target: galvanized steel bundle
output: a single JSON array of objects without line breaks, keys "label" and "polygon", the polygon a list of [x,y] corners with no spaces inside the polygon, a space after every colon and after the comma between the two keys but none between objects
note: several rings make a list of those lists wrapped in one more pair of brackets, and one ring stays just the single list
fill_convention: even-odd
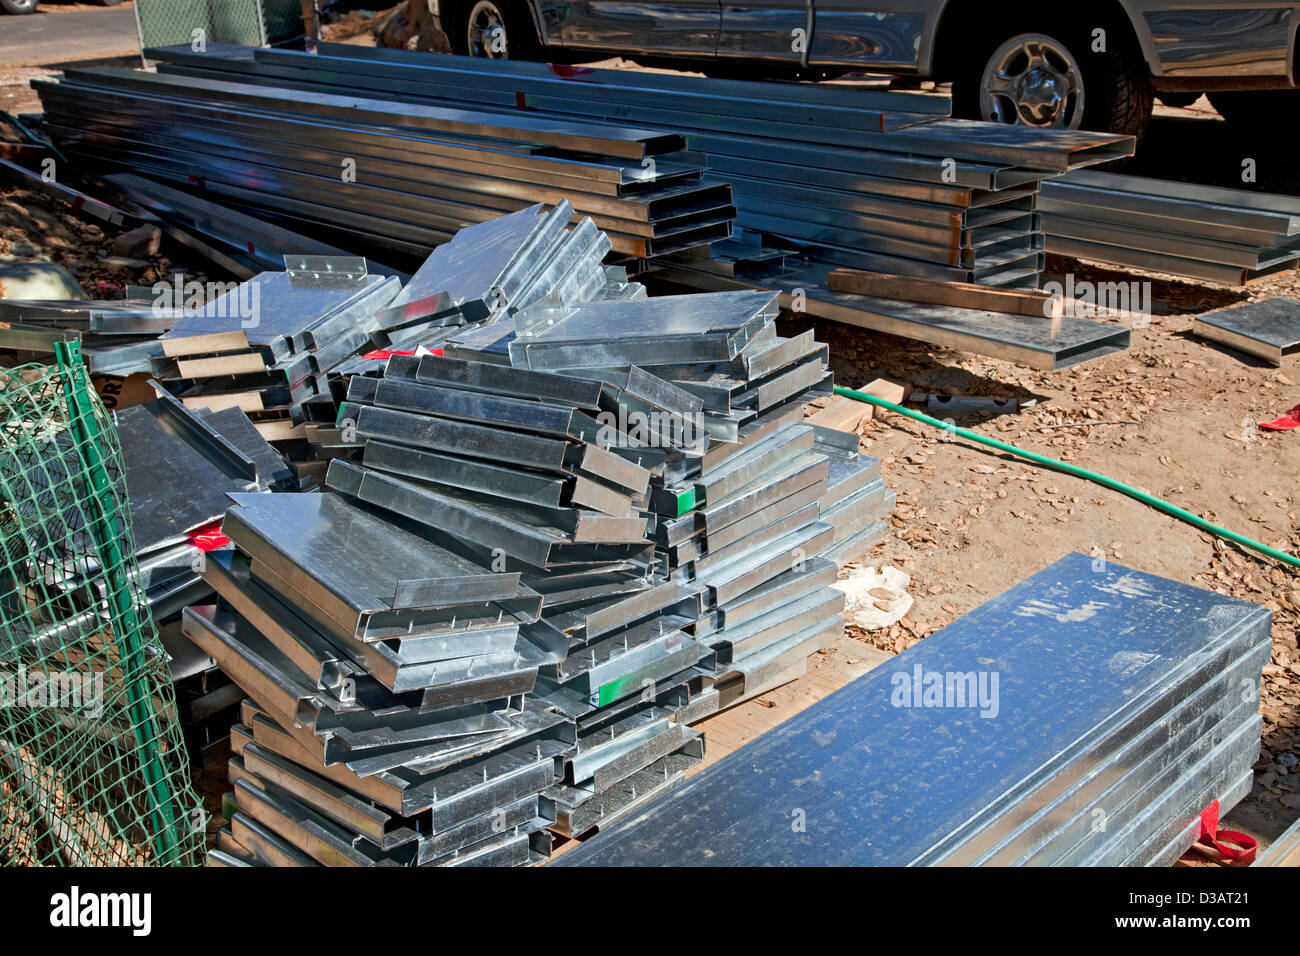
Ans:
[{"label": "galvanized steel bundle", "polygon": [[1235,285],[1278,272],[1295,270],[1300,263],[1300,201],[1296,197],[1086,171],[1043,183],[1040,200],[1049,252],[1076,258]]},{"label": "galvanized steel bundle", "polygon": [[1172,865],[1203,833],[1202,812],[1211,805],[1224,814],[1250,791],[1260,746],[1259,680],[1270,653],[1271,612],[1256,605],[1076,554],[1065,557],[701,773],[639,818],[613,827],[556,861],[561,866],[670,865]]},{"label": "galvanized steel bundle", "polygon": [[347,239],[350,248],[362,242],[421,257],[462,227],[540,202],[553,204],[568,198],[578,215],[590,215],[622,255],[646,257],[728,237],[734,213],[728,186],[703,183],[700,158],[684,152],[681,136],[608,123],[566,121],[375,98],[313,93],[267,85],[113,69],[67,70],[58,84],[38,84],[49,132],[69,156],[90,169],[129,171],[179,184],[200,184],[211,197],[289,222],[326,225]]}]

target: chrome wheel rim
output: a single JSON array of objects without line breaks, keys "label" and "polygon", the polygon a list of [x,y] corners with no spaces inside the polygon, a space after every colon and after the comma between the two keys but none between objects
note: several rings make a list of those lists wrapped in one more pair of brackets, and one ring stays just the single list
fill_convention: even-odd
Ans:
[{"label": "chrome wheel rim", "polygon": [[492,0],[479,0],[471,10],[468,20],[467,35],[469,55],[494,59],[508,59],[508,48],[506,31],[501,11]]},{"label": "chrome wheel rim", "polygon": [[1081,69],[1069,50],[1057,40],[1041,34],[1025,34],[1011,39],[998,48],[989,59],[981,79],[980,105],[983,120],[1018,125],[1078,129],[1082,123],[1085,101]]}]

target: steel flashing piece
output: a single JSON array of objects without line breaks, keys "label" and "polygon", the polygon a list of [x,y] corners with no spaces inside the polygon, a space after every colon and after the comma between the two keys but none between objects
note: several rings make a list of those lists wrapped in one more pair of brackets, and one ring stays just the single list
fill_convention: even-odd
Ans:
[{"label": "steel flashing piece", "polygon": [[1300,351],[1300,301],[1283,297],[1277,297],[1202,314],[1194,319],[1193,332],[1200,337],[1220,343],[1279,367],[1285,357]]}]

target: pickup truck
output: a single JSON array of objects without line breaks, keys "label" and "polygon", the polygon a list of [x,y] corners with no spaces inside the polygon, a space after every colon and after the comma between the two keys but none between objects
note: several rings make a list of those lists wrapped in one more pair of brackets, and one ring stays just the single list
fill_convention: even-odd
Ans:
[{"label": "pickup truck", "polygon": [[1300,3],[1263,0],[1093,0],[1089,2],[946,0],[645,0],[431,0],[455,51],[475,56],[577,62],[618,54],[644,63],[746,78],[828,78],[848,72],[873,72],[952,82],[955,115],[1013,124],[1108,131],[1140,136],[1144,131],[1156,96],[1169,105],[1187,105],[1206,92],[1225,119],[1253,122],[1293,107]]}]

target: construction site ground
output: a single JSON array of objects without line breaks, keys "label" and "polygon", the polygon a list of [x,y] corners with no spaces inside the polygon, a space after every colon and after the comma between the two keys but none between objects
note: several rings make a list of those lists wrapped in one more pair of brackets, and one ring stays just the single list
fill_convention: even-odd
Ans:
[{"label": "construction site ground", "polygon": [[[911,576],[915,605],[900,623],[872,632],[852,625],[836,645],[809,661],[810,679],[746,704],[730,721],[726,747],[737,746],[812,702],[804,691],[814,687],[823,696],[880,661],[879,651],[898,653],[1072,550],[1265,605],[1274,612],[1273,655],[1263,680],[1263,749],[1252,794],[1225,819],[1225,825],[1255,835],[1264,846],[1300,816],[1300,576],[1103,487],[978,448],[887,412],[862,425],[862,451],[883,459],[886,484],[899,495],[890,535],[872,554],[876,565],[892,563]],[[1121,480],[1273,547],[1300,553],[1299,431],[1268,433],[1255,427],[1300,403],[1300,356],[1275,369],[1191,336],[1193,315],[1242,301],[1281,295],[1300,297],[1300,278],[1293,274],[1268,278],[1241,289],[1117,272],[1052,258],[1048,279],[1072,272],[1078,280],[1151,281],[1154,316],[1133,330],[1133,350],[1060,372],[1043,372],[841,325],[816,323],[818,338],[828,344],[837,383],[853,387],[883,376],[916,391],[1012,398],[1031,404],[1012,414],[954,421],[993,437]],[[113,298],[124,283],[149,284],[180,264],[189,275],[203,277],[205,263],[172,258],[171,246],[145,268],[112,271],[102,268],[114,233],[80,223],[51,200],[0,184],[0,253],[32,254],[30,246],[74,271],[89,294]],[[1240,176],[1242,147],[1203,100],[1188,111],[1161,109],[1134,172],[1229,185]],[[1276,192],[1300,192],[1281,163],[1258,157],[1260,182]],[[0,108],[23,113],[31,104],[0,76]],[[783,334],[809,327],[806,317],[787,316]]]}]

